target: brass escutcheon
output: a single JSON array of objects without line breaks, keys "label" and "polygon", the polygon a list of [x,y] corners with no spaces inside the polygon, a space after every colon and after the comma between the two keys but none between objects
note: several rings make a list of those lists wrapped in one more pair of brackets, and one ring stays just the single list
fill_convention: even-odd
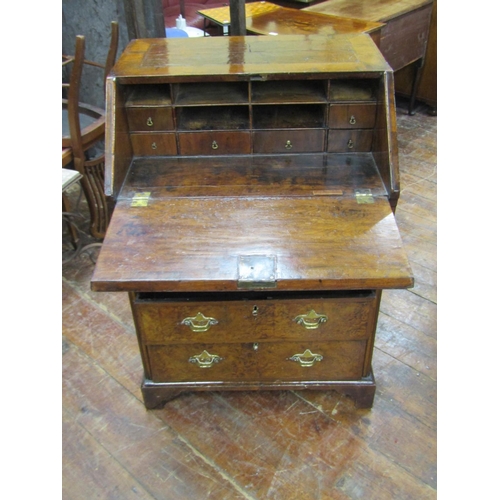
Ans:
[{"label": "brass escutcheon", "polygon": [[292,144],[290,140],[287,140],[285,146],[286,149],[290,149],[292,148]]},{"label": "brass escutcheon", "polygon": [[303,367],[309,367],[313,366],[316,362],[320,362],[324,357],[320,354],[316,354],[312,353],[308,348],[301,354],[296,354],[287,359],[291,361],[297,362]]},{"label": "brass escutcheon", "polygon": [[349,123],[352,125],[356,124],[356,120],[354,115],[353,114],[350,118]]},{"label": "brass escutcheon", "polygon": [[211,354],[204,350],[201,354],[192,356],[188,360],[187,362],[197,364],[201,368],[210,368],[215,364],[221,362],[223,358],[215,354]]},{"label": "brass escutcheon", "polygon": [[211,326],[218,324],[218,322],[215,318],[209,317],[204,316],[201,312],[198,312],[196,316],[192,317],[188,317],[182,320],[181,324],[184,325],[189,326],[192,331],[197,333],[204,332],[208,331]]},{"label": "brass escutcheon", "polygon": [[149,127],[153,126],[153,122],[151,117],[148,117],[147,122],[146,122]]},{"label": "brass escutcheon", "polygon": [[218,149],[218,145],[216,141],[214,140],[212,143],[211,147],[215,150]]},{"label": "brass escutcheon", "polygon": [[351,149],[354,147],[354,144],[352,140],[350,138],[347,144],[347,146],[350,150]]},{"label": "brass escutcheon", "polygon": [[153,150],[157,149],[157,146],[155,142],[153,142],[151,146]]},{"label": "brass escutcheon", "polygon": [[328,317],[324,314],[319,314],[314,311],[315,310],[311,310],[306,314],[299,315],[293,319],[297,324],[302,325],[307,329],[317,329],[321,323],[327,323]]}]

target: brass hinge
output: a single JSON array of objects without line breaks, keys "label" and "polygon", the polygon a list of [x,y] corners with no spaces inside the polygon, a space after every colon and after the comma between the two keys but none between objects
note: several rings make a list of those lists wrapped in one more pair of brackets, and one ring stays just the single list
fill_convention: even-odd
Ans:
[{"label": "brass hinge", "polygon": [[135,193],[133,197],[130,206],[133,207],[144,207],[148,205],[149,197],[150,199],[151,192],[143,192],[139,193]]},{"label": "brass hinge", "polygon": [[374,199],[372,193],[370,189],[355,189],[355,194],[356,200],[358,204],[367,204],[374,203]]}]

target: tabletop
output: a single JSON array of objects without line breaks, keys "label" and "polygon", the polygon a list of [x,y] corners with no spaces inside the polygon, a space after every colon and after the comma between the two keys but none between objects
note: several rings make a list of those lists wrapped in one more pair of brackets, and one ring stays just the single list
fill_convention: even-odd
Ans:
[{"label": "tabletop", "polygon": [[[266,1],[245,4],[246,28],[248,33],[264,35],[315,34],[326,35],[356,33],[370,33],[381,28],[384,24],[376,22],[332,15],[282,7]],[[230,11],[228,6],[199,10],[199,14],[220,25],[228,25],[230,21]]]}]

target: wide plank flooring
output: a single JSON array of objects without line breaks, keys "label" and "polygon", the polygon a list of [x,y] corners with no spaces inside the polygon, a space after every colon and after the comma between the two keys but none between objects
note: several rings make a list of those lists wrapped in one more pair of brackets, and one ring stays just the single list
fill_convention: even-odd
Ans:
[{"label": "wide plank flooring", "polygon": [[63,299],[63,411],[63,496],[64,500],[126,499],[271,499],[276,500],[363,499],[436,499],[437,367],[436,359],[437,275],[436,254],[437,122],[422,109],[410,117],[403,106],[397,110],[402,195],[395,215],[415,277],[415,287],[410,290],[384,291],[373,359],[377,390],[372,410],[357,410],[350,398],[334,392],[299,391],[186,393],[166,404],[163,409],[147,411],[143,404],[140,390],[142,367],[127,294],[91,292],[89,284],[93,269],[92,260],[85,254],[63,265],[62,281]]}]

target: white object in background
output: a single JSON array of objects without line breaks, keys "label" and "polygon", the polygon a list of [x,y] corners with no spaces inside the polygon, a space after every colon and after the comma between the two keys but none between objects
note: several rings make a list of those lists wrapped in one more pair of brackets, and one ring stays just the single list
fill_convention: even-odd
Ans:
[{"label": "white object in background", "polygon": [[203,30],[197,28],[191,27],[187,27],[183,29],[188,35],[188,37],[200,37],[205,36],[205,34]]},{"label": "white object in background", "polygon": [[185,29],[186,27],[186,19],[181,16],[183,15],[179,15],[179,16],[176,20],[176,28],[179,29]]}]

